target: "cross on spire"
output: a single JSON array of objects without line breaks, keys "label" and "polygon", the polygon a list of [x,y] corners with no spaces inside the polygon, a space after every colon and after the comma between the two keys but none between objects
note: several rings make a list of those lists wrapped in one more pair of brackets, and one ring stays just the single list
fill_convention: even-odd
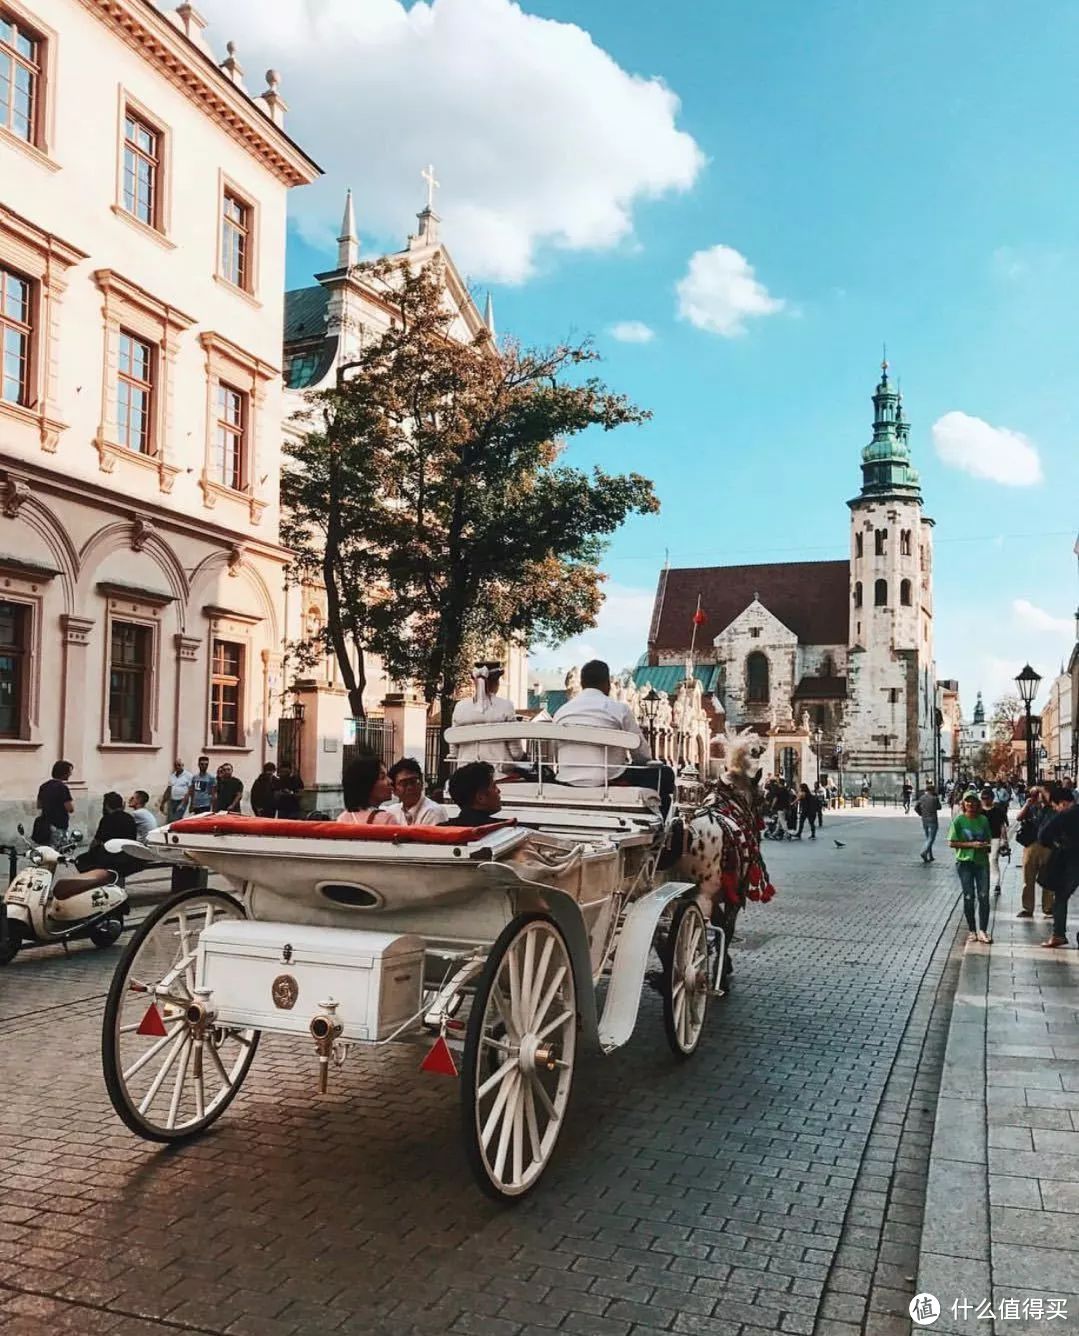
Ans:
[{"label": "cross on spire", "polygon": [[440,184],[435,177],[433,164],[429,164],[421,173],[421,178],[427,183],[427,198],[426,207],[428,211],[433,211],[434,203],[434,193],[436,189],[440,188]]}]

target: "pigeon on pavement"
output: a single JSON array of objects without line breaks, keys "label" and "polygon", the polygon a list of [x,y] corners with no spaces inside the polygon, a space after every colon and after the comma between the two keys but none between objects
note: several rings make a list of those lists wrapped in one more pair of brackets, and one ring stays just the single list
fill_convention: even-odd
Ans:
[{"label": "pigeon on pavement", "polygon": [[846,847],[844,843],[834,838],[833,842],[836,848],[842,848]]}]

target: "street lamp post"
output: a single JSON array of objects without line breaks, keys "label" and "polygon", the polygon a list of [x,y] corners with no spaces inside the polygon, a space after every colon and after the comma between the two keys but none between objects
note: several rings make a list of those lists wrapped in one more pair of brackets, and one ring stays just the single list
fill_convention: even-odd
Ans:
[{"label": "street lamp post", "polygon": [[844,745],[843,740],[840,738],[836,740],[835,749],[838,777],[837,781],[838,795],[838,800],[842,805],[843,793],[843,761]]},{"label": "street lamp post", "polygon": [[1031,707],[1042,677],[1027,663],[1015,679],[1025,711],[1026,766],[1027,772],[1026,780],[1028,789],[1035,783],[1035,767],[1034,736],[1032,726],[1032,712]]},{"label": "street lamp post", "polygon": [[823,732],[822,728],[818,726],[813,734],[815,746],[816,758],[816,783],[819,788],[821,777],[821,746],[823,738]]},{"label": "street lamp post", "polygon": [[650,750],[654,759],[656,742],[656,722],[660,697],[654,686],[650,686],[641,698],[641,709],[648,732]]}]

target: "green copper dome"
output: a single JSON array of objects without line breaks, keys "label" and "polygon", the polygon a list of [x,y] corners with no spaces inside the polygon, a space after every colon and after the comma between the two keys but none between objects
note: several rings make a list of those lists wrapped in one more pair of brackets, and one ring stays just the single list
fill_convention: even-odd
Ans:
[{"label": "green copper dome", "polygon": [[873,436],[871,441],[862,451],[862,466],[863,481],[861,492],[863,497],[896,495],[920,500],[920,477],[911,462],[909,442],[909,424],[904,417],[901,394],[891,386],[888,377],[888,364],[886,360],[882,364],[881,378],[872,397],[874,408]]}]

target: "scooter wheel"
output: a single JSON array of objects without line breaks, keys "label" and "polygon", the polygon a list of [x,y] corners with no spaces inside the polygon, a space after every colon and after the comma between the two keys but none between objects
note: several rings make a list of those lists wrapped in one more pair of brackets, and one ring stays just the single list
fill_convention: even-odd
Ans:
[{"label": "scooter wheel", "polygon": [[[21,947],[21,935],[19,923],[8,917],[6,925],[7,931],[6,940],[0,939],[0,966],[6,965],[14,959]],[[0,913],[5,913],[4,909],[0,905]]]},{"label": "scooter wheel", "polygon": [[112,916],[92,925],[88,931],[88,936],[95,947],[103,949],[113,945],[119,940],[123,930],[123,920],[121,916]]}]

